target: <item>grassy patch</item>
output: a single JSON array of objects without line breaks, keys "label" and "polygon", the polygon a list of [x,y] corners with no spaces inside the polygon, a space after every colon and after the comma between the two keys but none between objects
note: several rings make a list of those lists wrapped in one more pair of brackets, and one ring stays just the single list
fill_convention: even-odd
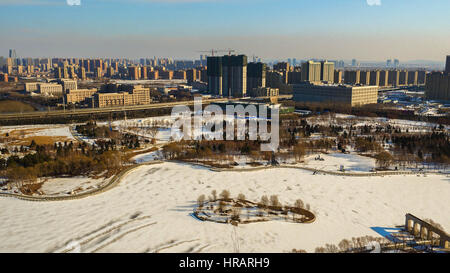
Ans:
[{"label": "grassy patch", "polygon": [[9,100],[0,100],[0,113],[12,113],[31,112],[36,111],[36,109],[32,106],[28,104],[19,101]]}]

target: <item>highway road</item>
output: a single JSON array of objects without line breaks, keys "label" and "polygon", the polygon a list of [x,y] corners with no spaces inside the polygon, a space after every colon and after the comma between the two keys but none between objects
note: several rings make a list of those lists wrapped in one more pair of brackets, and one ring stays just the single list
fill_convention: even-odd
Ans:
[{"label": "highway road", "polygon": [[[143,110],[152,109],[170,108],[179,105],[184,105],[189,106],[194,104],[194,101],[181,101],[183,102],[161,103],[157,103],[146,105],[139,105],[118,107],[98,108],[88,108],[68,110],[41,111],[21,113],[0,114],[0,120],[5,119],[19,119],[28,118],[26,119],[45,117],[54,117],[71,116],[91,114],[98,114],[118,112]],[[202,103],[205,104],[230,101],[228,99],[210,99],[206,100],[203,100]]]},{"label": "highway road", "polygon": [[[68,110],[41,111],[21,113],[14,113],[0,114],[0,121],[12,120],[35,119],[43,118],[60,117],[58,118],[65,117],[83,116],[91,114],[102,114],[117,113],[127,111],[137,111],[144,110],[157,109],[170,108],[175,106],[182,105],[190,106],[194,105],[194,101],[180,101],[182,102],[161,103],[157,103],[146,105],[123,106],[121,107],[95,108],[88,108]],[[216,103],[232,101],[239,101],[240,99],[219,98],[217,99],[203,99],[202,102],[204,104]],[[283,96],[279,96],[280,99],[289,99],[293,97],[290,95]]]}]

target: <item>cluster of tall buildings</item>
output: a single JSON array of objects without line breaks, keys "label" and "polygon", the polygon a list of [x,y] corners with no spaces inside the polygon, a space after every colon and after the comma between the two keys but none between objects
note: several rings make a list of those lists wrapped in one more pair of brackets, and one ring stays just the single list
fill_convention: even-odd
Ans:
[{"label": "cluster of tall buildings", "polygon": [[132,80],[176,80],[184,80],[190,83],[197,81],[207,81],[207,73],[206,68],[202,67],[196,68],[192,68],[184,70],[169,70],[164,67],[138,66],[134,65],[128,67],[126,72],[119,68],[119,78],[126,78]]},{"label": "cluster of tall buildings", "polygon": [[426,71],[422,70],[347,70],[342,73],[342,71],[335,71],[335,83],[342,83],[354,85],[376,85],[382,87],[392,87],[409,86],[424,85],[426,81]]},{"label": "cluster of tall buildings", "polygon": [[19,76],[48,76],[49,73],[58,79],[78,79],[85,80],[89,78],[94,79],[112,78],[129,79],[137,80],[138,79],[178,79],[190,81],[207,81],[206,68],[206,57],[202,55],[200,60],[191,61],[189,60],[173,60],[169,58],[159,58],[134,60],[124,59],[113,59],[109,58],[103,59],[97,58],[93,59],[73,58],[17,58],[15,50],[10,50],[10,54],[2,68],[3,72],[0,77],[2,81],[17,81]]},{"label": "cluster of tall buildings", "polygon": [[267,96],[277,93],[274,89],[280,84],[294,84],[304,82],[320,82],[333,83],[335,75],[335,63],[326,61],[317,62],[311,61],[304,62],[301,67],[294,67],[288,62],[281,62],[274,64],[272,70],[268,70],[267,65],[260,62],[256,62],[248,63],[246,55],[230,55],[228,56],[216,56],[208,57],[207,66],[209,92],[214,95],[228,97],[243,97],[248,95],[253,96],[256,94],[268,94]]},{"label": "cluster of tall buildings", "polygon": [[444,72],[433,72],[427,75],[426,90],[426,95],[427,99],[436,100],[441,100],[450,101],[450,54],[446,59],[446,64]]},{"label": "cluster of tall buildings", "polygon": [[400,65],[400,61],[397,59],[391,60],[393,59],[388,59],[386,62],[386,67],[391,68],[398,68]]},{"label": "cluster of tall buildings", "polygon": [[[85,59],[71,61],[65,61],[53,66],[54,74],[55,78],[76,78],[84,80],[88,78],[102,79],[105,78],[113,78],[135,80],[172,80],[176,79],[181,80],[185,80],[189,82],[200,81],[206,82],[207,78],[206,72],[206,68],[201,66],[201,62],[177,61],[170,61],[170,59],[141,59],[140,64],[123,59],[119,60]],[[185,69],[171,70],[175,67],[182,67]],[[194,68],[190,66],[198,63],[200,66]]]}]

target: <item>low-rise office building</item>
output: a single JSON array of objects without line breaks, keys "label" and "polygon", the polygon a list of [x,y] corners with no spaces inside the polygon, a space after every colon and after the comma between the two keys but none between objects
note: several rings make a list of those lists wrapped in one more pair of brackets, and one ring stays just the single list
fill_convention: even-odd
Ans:
[{"label": "low-rise office building", "polygon": [[94,88],[95,89],[82,89],[68,90],[65,95],[65,102],[68,104],[74,104],[83,102],[92,97],[98,90]]},{"label": "low-rise office building", "polygon": [[279,96],[279,89],[277,88],[263,87],[259,87],[257,88],[253,88],[253,89],[249,91],[248,95],[251,97],[270,97]]},{"label": "low-rise office building", "polygon": [[119,106],[142,105],[151,104],[150,90],[149,88],[145,88],[139,85],[131,87],[131,91],[125,91],[113,93],[95,93],[92,98],[93,107],[99,108]]},{"label": "low-rise office building", "polygon": [[39,86],[39,92],[41,95],[48,96],[62,96],[63,94],[63,87],[61,84],[49,83],[41,83],[37,86]]},{"label": "low-rise office building", "polygon": [[376,104],[378,99],[378,94],[379,86],[358,86],[342,85],[320,84],[306,83],[304,84],[293,85],[294,95],[293,99],[297,102],[310,102],[346,104],[352,106],[359,106],[369,104]]}]

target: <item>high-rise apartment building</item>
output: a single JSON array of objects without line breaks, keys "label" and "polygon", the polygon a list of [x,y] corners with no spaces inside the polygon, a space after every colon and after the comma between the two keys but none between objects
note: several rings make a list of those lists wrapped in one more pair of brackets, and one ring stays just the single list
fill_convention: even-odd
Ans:
[{"label": "high-rise apartment building", "polygon": [[381,70],[380,73],[380,79],[379,86],[381,87],[385,87],[389,85],[388,77],[389,75],[389,71],[387,70]]},{"label": "high-rise apartment building", "polygon": [[418,73],[418,85],[425,85],[426,83],[426,74],[427,74],[425,70],[419,70]]},{"label": "high-rise apartment building", "polygon": [[174,71],[166,70],[162,71],[159,71],[159,79],[172,80],[174,76]]},{"label": "high-rise apartment building", "polygon": [[177,70],[179,71],[174,71],[173,78],[176,79],[182,80],[186,80],[186,71],[182,70]]},{"label": "high-rise apartment building", "polygon": [[191,83],[196,81],[197,79],[197,70],[195,69],[189,69],[187,70],[186,71],[186,79],[188,83]]},{"label": "high-rise apartment building", "polygon": [[450,56],[449,54],[446,58],[446,60],[445,73],[450,74]]},{"label": "high-rise apartment building", "polygon": [[247,91],[249,92],[253,90],[255,88],[262,87],[266,87],[266,71],[267,67],[266,64],[262,63],[256,63],[252,62],[254,63],[248,63],[247,70]]},{"label": "high-rise apartment building", "polygon": [[400,61],[397,59],[395,59],[394,62],[394,67],[397,68],[400,66]]},{"label": "high-rise apartment building", "polygon": [[321,80],[321,63],[312,61],[308,61],[302,64],[302,81],[309,82],[320,82]]},{"label": "high-rise apartment building", "polygon": [[248,63],[247,56],[243,55],[231,55],[222,57],[223,73],[223,79],[222,84],[223,96],[230,97],[243,97],[246,95],[247,87],[247,65]]},{"label": "high-rise apartment building", "polygon": [[426,95],[427,99],[437,100],[441,100],[450,101],[450,74],[439,72],[435,72],[427,75],[426,82]]},{"label": "high-rise apartment building", "polygon": [[80,67],[78,71],[78,77],[83,80],[86,80],[86,68],[84,67]]},{"label": "high-rise apartment building", "polygon": [[141,71],[140,71],[141,73],[140,78],[145,80],[148,79],[148,68],[146,66],[142,66],[144,67],[141,67]]},{"label": "high-rise apartment building", "polygon": [[148,74],[148,78],[151,80],[158,80],[159,78],[159,71],[157,70],[153,70],[155,71],[149,71]]},{"label": "high-rise apartment building", "polygon": [[390,70],[388,73],[388,84],[391,86],[399,86],[400,80],[400,71],[396,70]]},{"label": "high-rise apartment building", "polygon": [[402,86],[407,85],[408,83],[408,71],[404,70],[400,71],[399,72],[399,85]]},{"label": "high-rise apartment building", "polygon": [[97,79],[101,79],[103,76],[103,72],[101,68],[102,67],[96,67],[95,70],[95,76]]},{"label": "high-rise apartment building", "polygon": [[128,68],[129,78],[132,80],[139,80],[140,78],[139,67],[135,66],[132,66]]},{"label": "high-rise apartment building", "polygon": [[380,71],[376,70],[374,71],[370,71],[369,74],[369,83],[368,85],[376,86],[380,86]]},{"label": "high-rise apartment building", "polygon": [[392,66],[392,60],[390,59],[389,58],[386,62],[386,67],[388,67],[388,68]]},{"label": "high-rise apartment building", "polygon": [[360,79],[361,71],[357,70],[346,70],[344,73],[344,83],[346,84],[353,85],[360,84]]},{"label": "high-rise apartment building", "polygon": [[63,74],[62,69],[64,69],[60,67],[56,67],[54,71],[54,77],[59,79],[62,78],[63,78]]},{"label": "high-rise apartment building", "polygon": [[323,61],[321,63],[321,81],[330,83],[334,83],[334,71],[335,65],[333,62]]},{"label": "high-rise apartment building", "polygon": [[115,71],[114,67],[110,66],[107,68],[107,77],[111,78],[115,75]]},{"label": "high-rise apartment building", "polygon": [[292,71],[288,72],[288,84],[298,84],[302,82],[301,68],[297,68]]},{"label": "high-rise apartment building", "polygon": [[339,84],[343,83],[342,82],[343,74],[342,70],[335,70],[334,73],[334,83]]},{"label": "high-rise apartment building", "polygon": [[290,71],[290,63],[288,62],[282,62],[278,63],[273,66],[273,70],[280,71]]},{"label": "high-rise apartment building", "polygon": [[408,71],[408,77],[407,84],[410,85],[418,85],[418,73],[419,75],[418,71]]},{"label": "high-rise apartment building", "polygon": [[369,85],[370,83],[370,72],[368,71],[360,71],[360,84],[363,85]]}]

